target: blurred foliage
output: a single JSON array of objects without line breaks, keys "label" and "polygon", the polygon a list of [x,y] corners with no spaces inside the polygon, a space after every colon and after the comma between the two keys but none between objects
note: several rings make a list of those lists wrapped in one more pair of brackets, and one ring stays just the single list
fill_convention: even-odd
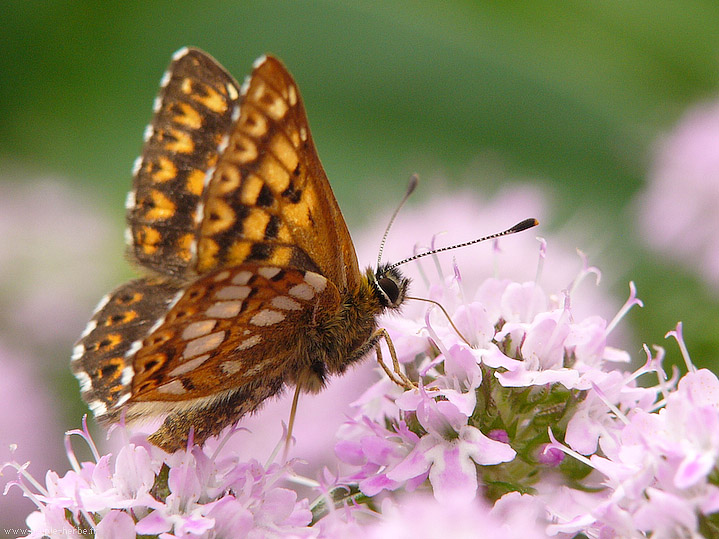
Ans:
[{"label": "blurred foliage", "polygon": [[[257,56],[269,51],[283,59],[302,89],[317,146],[339,200],[352,226],[370,220],[379,201],[399,201],[410,173],[417,171],[425,181],[418,197],[469,183],[489,194],[505,181],[516,179],[543,183],[552,193],[556,221],[542,225],[558,229],[570,221],[587,228],[597,245],[581,245],[604,271],[619,298],[627,296],[627,281],[633,278],[647,307],[631,314],[638,342],[661,343],[665,332],[682,318],[690,351],[705,359],[716,356],[719,321],[717,299],[692,277],[645,252],[634,234],[632,199],[642,186],[655,142],[690,105],[718,94],[719,3],[706,0],[567,1],[370,1],[188,1],[122,2],[6,0],[0,37],[0,162],[9,170],[19,167],[74,179],[105,202],[103,210],[117,222],[117,264],[120,260],[124,195],[130,184],[130,167],[139,150],[161,74],[175,49],[191,44],[212,53],[240,82]],[[676,361],[676,345],[666,343]]]}]

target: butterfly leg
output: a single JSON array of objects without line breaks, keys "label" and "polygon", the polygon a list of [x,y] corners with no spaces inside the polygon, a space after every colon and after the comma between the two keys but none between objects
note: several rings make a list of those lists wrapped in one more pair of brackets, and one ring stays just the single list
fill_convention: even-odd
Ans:
[{"label": "butterfly leg", "polygon": [[[287,431],[284,441],[283,461],[287,461],[288,456],[292,441],[292,434],[298,405],[299,397],[301,390],[301,383],[298,383],[295,390],[291,407],[290,417],[288,422]],[[275,455],[279,446],[273,452],[268,463],[273,463]]]},{"label": "butterfly leg", "polygon": [[[377,359],[378,363],[393,382],[407,390],[416,389],[418,386],[407,377],[401,370],[394,345],[386,329],[380,327],[374,334],[372,340],[376,342],[375,347]],[[393,368],[391,371],[384,362],[379,341],[383,338],[387,344],[392,362]]]}]

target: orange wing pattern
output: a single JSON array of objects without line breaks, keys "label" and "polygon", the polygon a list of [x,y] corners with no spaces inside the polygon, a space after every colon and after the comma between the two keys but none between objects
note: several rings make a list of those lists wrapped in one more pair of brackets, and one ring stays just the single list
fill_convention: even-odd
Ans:
[{"label": "orange wing pattern", "polygon": [[155,114],[145,133],[145,144],[141,155],[135,163],[133,185],[126,202],[128,227],[126,237],[130,256],[141,265],[155,273],[177,277],[193,276],[194,272],[198,215],[205,186],[207,173],[212,171],[218,160],[221,141],[228,136],[233,126],[232,113],[239,99],[239,87],[230,75],[210,57],[198,50],[182,49],[173,57],[173,61],[163,79],[160,93],[155,102]]},{"label": "orange wing pattern", "polygon": [[198,271],[203,272],[214,268],[252,261],[282,267],[297,267],[321,273],[341,289],[358,287],[359,273],[356,255],[349,233],[319,159],[310,132],[304,107],[295,82],[281,63],[273,57],[263,57],[256,62],[254,71],[242,87],[241,104],[234,110],[235,125],[219,161],[205,197],[204,217],[201,224],[198,254]]}]

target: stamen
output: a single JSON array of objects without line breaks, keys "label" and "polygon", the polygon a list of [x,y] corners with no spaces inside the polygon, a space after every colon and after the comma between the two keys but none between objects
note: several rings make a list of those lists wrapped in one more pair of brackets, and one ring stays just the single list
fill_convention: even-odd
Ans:
[{"label": "stamen", "polygon": [[688,372],[696,372],[696,368],[692,362],[687,348],[683,336],[683,325],[681,321],[679,321],[676,326],[675,330],[669,331],[665,336],[665,338],[673,337],[677,341]]}]

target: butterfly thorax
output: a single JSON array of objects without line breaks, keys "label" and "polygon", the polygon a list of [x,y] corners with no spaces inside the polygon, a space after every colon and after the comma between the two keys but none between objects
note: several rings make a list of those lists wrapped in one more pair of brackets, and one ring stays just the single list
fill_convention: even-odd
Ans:
[{"label": "butterfly thorax", "polygon": [[298,342],[297,352],[300,357],[297,366],[302,365],[289,378],[295,384],[299,383],[305,392],[318,392],[323,388],[328,376],[341,374],[350,366],[363,359],[376,343],[377,317],[389,310],[396,310],[402,305],[409,280],[394,269],[388,271],[388,266],[382,266],[376,270],[367,267],[356,289],[340,291],[336,309],[318,309],[314,314],[310,325],[311,329]]}]

